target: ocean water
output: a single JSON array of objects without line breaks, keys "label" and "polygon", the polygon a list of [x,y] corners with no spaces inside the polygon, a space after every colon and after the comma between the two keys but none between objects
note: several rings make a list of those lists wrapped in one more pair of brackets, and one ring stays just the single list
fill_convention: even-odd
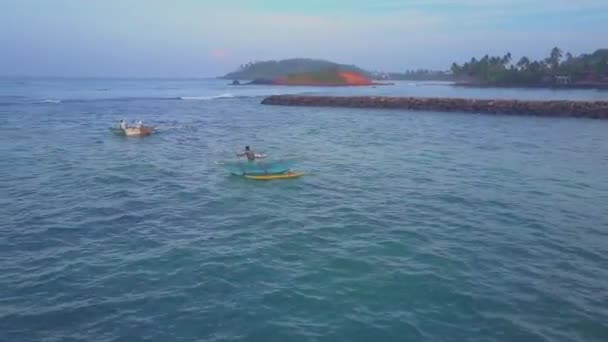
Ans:
[{"label": "ocean water", "polygon": [[[454,88],[445,84],[400,82],[392,87],[336,88],[233,87],[220,80],[175,80],[25,79],[0,79],[0,341],[549,341],[608,341],[608,121],[360,109],[276,107],[259,105],[264,95],[294,93],[545,99],[608,100],[608,92]],[[218,162],[235,161],[234,154],[247,144],[273,158],[298,159],[298,169],[310,174],[297,180],[260,182],[229,175]],[[159,128],[158,134],[143,139],[113,135],[111,129],[121,119],[140,119]]]}]

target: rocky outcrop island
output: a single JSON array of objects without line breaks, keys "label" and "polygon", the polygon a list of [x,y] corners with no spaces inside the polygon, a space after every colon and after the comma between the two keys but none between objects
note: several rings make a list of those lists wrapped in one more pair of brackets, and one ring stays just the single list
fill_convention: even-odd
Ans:
[{"label": "rocky outcrop island", "polygon": [[357,72],[349,71],[328,70],[326,71],[312,72],[292,74],[271,79],[256,79],[244,85],[264,84],[269,85],[298,86],[363,86],[386,85],[390,85],[390,83],[381,83],[375,82],[371,79]]},{"label": "rocky outcrop island", "polygon": [[[371,73],[353,65],[340,64],[323,60],[298,58],[279,61],[268,61],[244,64],[236,71],[225,75],[221,78],[233,80],[232,85],[273,85],[296,86],[362,86],[385,85],[389,83],[380,83],[374,82]],[[249,80],[249,82],[242,82],[239,80]]]}]

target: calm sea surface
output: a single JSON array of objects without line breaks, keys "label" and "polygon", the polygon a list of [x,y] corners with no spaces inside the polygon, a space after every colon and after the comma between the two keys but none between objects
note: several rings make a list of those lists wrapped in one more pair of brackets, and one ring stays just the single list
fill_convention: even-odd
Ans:
[{"label": "calm sea surface", "polygon": [[[180,80],[18,79],[0,78],[0,341],[554,341],[608,341],[608,121],[360,109],[275,107],[259,105],[264,95],[288,93],[469,97],[490,98],[608,100],[608,92],[454,88],[444,84],[403,82],[391,87],[339,88],[232,87],[220,80]],[[294,181],[255,182],[229,175],[217,162],[235,161],[234,153],[248,145],[277,159],[298,159],[298,168],[310,174]],[[121,119],[140,120],[158,127],[160,133],[146,138],[125,138],[110,131]]]}]

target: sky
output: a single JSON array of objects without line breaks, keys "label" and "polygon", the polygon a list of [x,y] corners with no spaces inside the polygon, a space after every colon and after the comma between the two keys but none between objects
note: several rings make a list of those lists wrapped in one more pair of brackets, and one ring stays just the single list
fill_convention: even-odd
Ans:
[{"label": "sky", "polygon": [[359,66],[369,70],[398,71],[421,68],[447,70],[452,62],[462,62],[473,57],[511,52],[515,59],[525,55],[533,59],[547,56],[552,47],[557,46],[576,55],[608,47],[608,0],[291,0],[0,0],[0,75],[86,77],[196,77],[219,76],[249,61],[303,57],[320,58]]}]

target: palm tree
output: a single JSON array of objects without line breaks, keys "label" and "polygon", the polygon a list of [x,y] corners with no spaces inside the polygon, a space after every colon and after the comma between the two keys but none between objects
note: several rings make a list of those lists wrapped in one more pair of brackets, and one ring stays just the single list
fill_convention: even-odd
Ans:
[{"label": "palm tree", "polygon": [[530,63],[528,67],[529,70],[533,72],[537,72],[541,70],[543,68],[542,63],[542,62],[535,61],[531,63]]},{"label": "palm tree", "polygon": [[465,62],[462,67],[462,70],[465,74],[470,75],[470,66],[469,62]]},{"label": "palm tree", "polygon": [[530,65],[530,61],[527,56],[523,56],[517,63],[517,67],[524,70],[528,68]]},{"label": "palm tree", "polygon": [[554,47],[551,51],[550,56],[548,60],[552,67],[552,69],[557,69],[558,66],[563,55],[562,56],[562,51],[558,47]]},{"label": "palm tree", "polygon": [[469,76],[474,76],[477,72],[478,71],[480,62],[474,57],[472,57],[470,62],[468,64],[468,72]]},{"label": "palm tree", "polygon": [[541,70],[545,70],[547,69],[549,64],[550,64],[548,60],[544,60],[539,62]]},{"label": "palm tree", "polygon": [[507,64],[511,61],[512,57],[510,52],[509,52],[503,56],[501,61],[503,65],[505,65]]}]

